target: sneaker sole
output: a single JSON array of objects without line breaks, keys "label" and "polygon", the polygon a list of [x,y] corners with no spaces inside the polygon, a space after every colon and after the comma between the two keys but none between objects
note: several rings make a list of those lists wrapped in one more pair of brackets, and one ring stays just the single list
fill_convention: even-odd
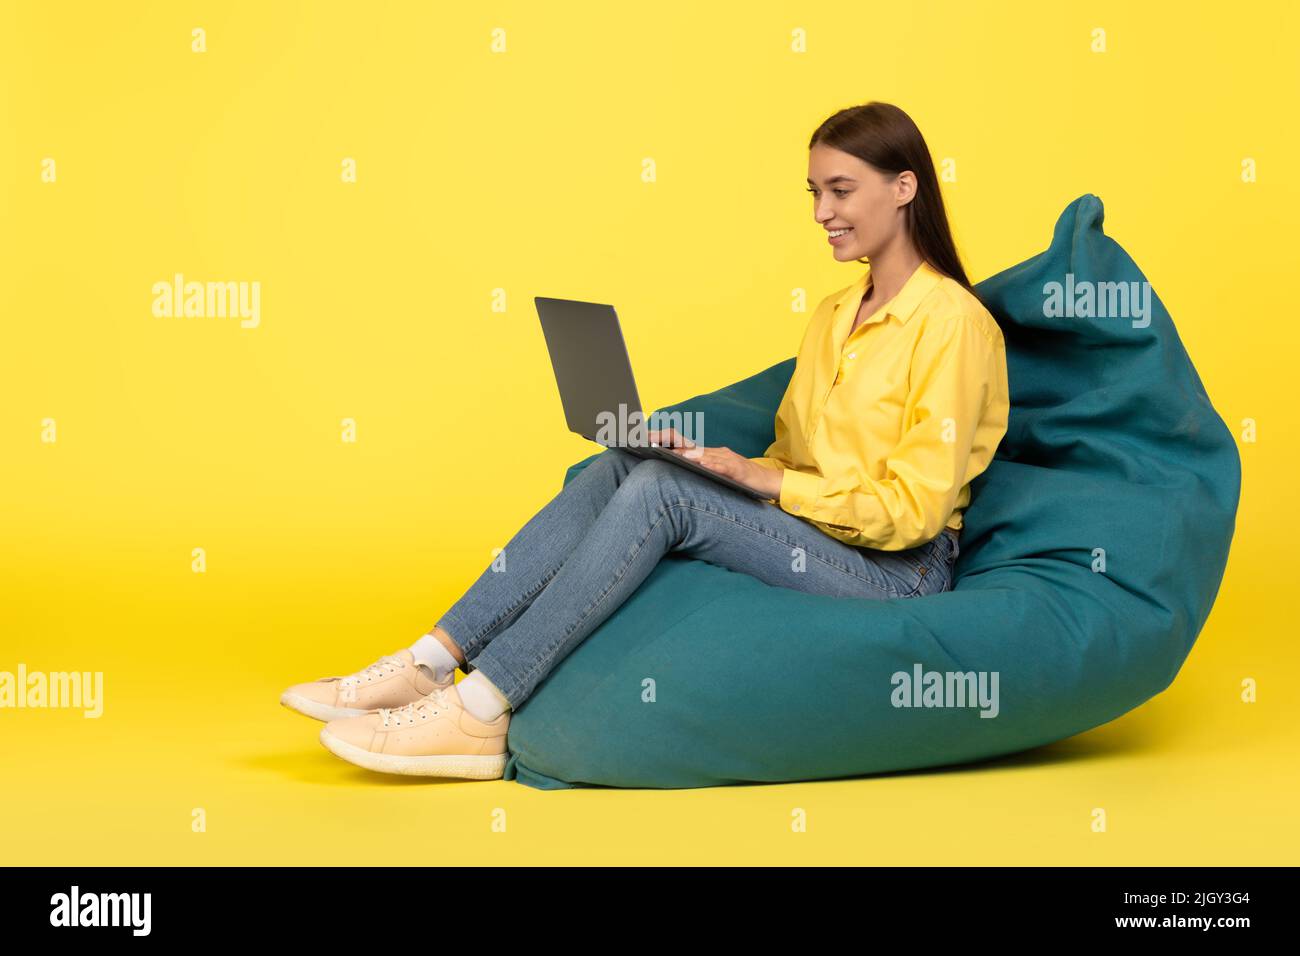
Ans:
[{"label": "sneaker sole", "polygon": [[287,708],[303,715],[325,722],[346,717],[361,716],[371,712],[363,709],[344,708],[327,705],[321,703],[299,695],[286,692],[280,697],[280,703]]},{"label": "sneaker sole", "polygon": [[338,757],[369,770],[393,774],[465,778],[470,779],[501,779],[509,755],[453,755],[407,756],[374,753],[343,741],[323,728],[320,734],[320,742]]}]

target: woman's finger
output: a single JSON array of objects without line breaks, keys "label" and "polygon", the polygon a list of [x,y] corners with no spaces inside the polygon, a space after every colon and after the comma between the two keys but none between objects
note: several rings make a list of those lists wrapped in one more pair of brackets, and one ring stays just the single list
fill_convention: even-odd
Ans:
[{"label": "woman's finger", "polygon": [[695,447],[695,443],[689,439],[685,438],[677,433],[675,428],[669,428],[649,432],[652,444],[656,443],[664,447],[673,448],[682,447],[691,448]]}]

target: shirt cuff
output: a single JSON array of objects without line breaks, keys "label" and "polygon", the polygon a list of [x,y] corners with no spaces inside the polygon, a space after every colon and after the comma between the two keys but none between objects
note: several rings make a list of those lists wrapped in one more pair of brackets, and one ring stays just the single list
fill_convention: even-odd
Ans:
[{"label": "shirt cuff", "polygon": [[823,479],[817,476],[787,468],[784,473],[779,502],[781,509],[798,516],[806,516],[816,501],[820,498]]}]

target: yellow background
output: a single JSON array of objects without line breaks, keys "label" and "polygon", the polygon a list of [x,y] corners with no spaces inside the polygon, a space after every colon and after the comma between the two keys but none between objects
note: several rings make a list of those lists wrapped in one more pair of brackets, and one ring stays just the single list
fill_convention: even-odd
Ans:
[{"label": "yellow background", "polygon": [[[4,863],[1155,863],[1296,863],[1294,532],[1288,527],[1297,465],[1295,269],[1297,19],[1291,5],[1196,3],[1145,11],[1129,3],[856,5],[840,3],[472,4],[6,2],[0,15],[0,483],[0,669],[104,671],[105,713],[0,710]],[[593,446],[567,433],[531,297],[545,294],[617,305],[647,410],[713,390],[793,355],[810,313],[791,311],[792,289],[816,301],[856,279],[862,266],[836,263],[804,193],[809,135],[834,110],[874,99],[902,105],[958,177],[943,187],[959,248],[974,282],[1041,252],[1064,205],[1087,191],[1103,198],[1107,231],[1133,255],[1167,306],[1216,406],[1234,432],[1254,418],[1259,440],[1240,444],[1245,482],[1231,562],[1214,612],[1174,686],[1134,712],[1083,736],[981,766],[828,782],[683,791],[537,791],[512,782],[417,781],[372,774],[334,758],[315,739],[319,726],[278,706],[283,686],[360,667],[424,634]],[[179,271],[191,280],[260,281],[262,321],[154,318],[151,285]],[[793,807],[808,811],[808,833],[789,832]],[[1239,701],[1244,678],[1259,682],[1258,703]],[[343,158],[357,159],[358,183],[341,182]],[[58,442],[40,442],[42,419],[56,419]],[[207,53],[191,52],[192,28],[206,29]],[[357,420],[358,442],[340,441],[344,417]],[[1090,831],[1095,807],[1108,812],[1107,833]],[[1241,181],[1244,157],[1257,160],[1258,182]],[[191,572],[194,547],[206,548],[207,572]],[[207,811],[207,832],[191,832],[194,807]],[[794,30],[806,30],[807,53],[790,51]],[[56,160],[57,182],[40,180],[45,157]]]}]

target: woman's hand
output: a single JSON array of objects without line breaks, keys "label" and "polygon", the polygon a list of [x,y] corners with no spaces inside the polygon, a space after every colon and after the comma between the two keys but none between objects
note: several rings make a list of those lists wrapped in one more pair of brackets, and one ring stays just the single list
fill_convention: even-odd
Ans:
[{"label": "woman's hand", "polygon": [[783,476],[783,472],[763,467],[723,446],[714,447],[698,446],[690,439],[680,435],[672,428],[658,430],[649,430],[647,434],[651,443],[667,448],[675,454],[691,460],[713,472],[726,476],[772,499],[779,499]]}]

